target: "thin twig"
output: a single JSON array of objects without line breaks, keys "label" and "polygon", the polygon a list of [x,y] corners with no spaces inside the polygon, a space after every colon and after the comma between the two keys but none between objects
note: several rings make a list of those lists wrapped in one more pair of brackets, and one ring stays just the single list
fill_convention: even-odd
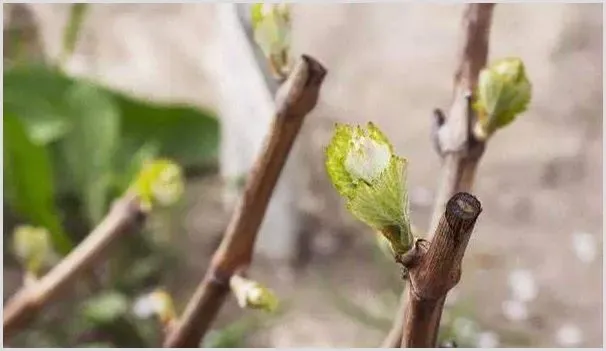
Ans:
[{"label": "thin twig", "polygon": [[428,249],[417,249],[416,259],[410,260],[407,265],[410,279],[410,287],[408,291],[408,301],[406,306],[405,317],[401,347],[435,347],[443,303],[447,293],[452,288],[459,282],[461,275],[461,263],[477,218],[482,210],[480,202],[474,197],[467,193],[457,193],[447,203],[445,212],[441,218],[433,239]]},{"label": "thin twig", "polygon": [[[459,55],[459,64],[454,78],[453,100],[447,117],[439,110],[434,112],[434,121],[435,127],[433,131],[434,144],[442,158],[441,177],[429,228],[427,240],[432,241],[431,236],[435,233],[447,201],[457,192],[467,192],[471,191],[478,163],[485,149],[485,143],[474,138],[472,131],[475,119],[471,106],[471,94],[475,88],[480,70],[487,64],[489,37],[493,11],[495,4],[487,3],[483,4],[466,4],[462,24],[463,37]],[[383,343],[383,347],[399,347],[401,343],[404,317],[397,316],[387,337]],[[397,313],[403,313],[404,308],[402,304]],[[441,316],[442,305],[439,310]]]},{"label": "thin twig", "polygon": [[27,322],[64,288],[72,284],[79,275],[91,267],[97,260],[105,249],[120,236],[139,227],[144,217],[138,198],[132,194],[127,194],[113,204],[109,213],[93,231],[72,251],[45,275],[41,279],[21,288],[5,305],[3,312],[3,329],[5,338],[10,335]]},{"label": "thin twig", "polygon": [[231,219],[220,246],[214,254],[209,269],[188,303],[181,319],[165,340],[164,347],[197,347],[217,314],[229,291],[229,278],[238,270],[245,269],[250,265],[257,232],[262,221],[271,195],[295,139],[305,117],[316,105],[320,88],[326,74],[325,68],[313,58],[304,55],[299,61],[288,79],[278,91],[276,97],[276,115],[263,150],[255,164],[248,179],[243,196]]}]

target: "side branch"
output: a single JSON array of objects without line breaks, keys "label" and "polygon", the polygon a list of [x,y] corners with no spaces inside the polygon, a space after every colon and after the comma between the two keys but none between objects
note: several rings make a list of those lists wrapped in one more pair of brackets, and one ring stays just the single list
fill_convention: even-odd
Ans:
[{"label": "side branch", "polygon": [[128,194],[114,203],[109,213],[97,227],[70,253],[41,279],[23,287],[12,297],[7,302],[3,310],[3,329],[5,337],[9,336],[26,323],[49,302],[64,288],[71,285],[78,276],[92,266],[98,259],[107,247],[120,236],[139,227],[144,218],[138,198],[132,194]]},{"label": "side branch", "polygon": [[442,176],[438,190],[431,222],[428,233],[434,233],[449,198],[458,192],[470,191],[473,183],[478,163],[484,151],[485,143],[474,137],[473,128],[476,122],[472,107],[473,93],[476,87],[480,71],[486,64],[488,55],[490,30],[493,12],[495,4],[485,3],[483,4],[470,4],[466,5],[463,21],[464,40],[460,49],[460,61],[456,72],[453,93],[453,100],[447,116],[441,116],[442,122],[435,137],[443,159]]},{"label": "side branch", "polygon": [[476,221],[482,210],[480,202],[474,197],[467,193],[456,193],[447,204],[445,212],[441,218],[433,240],[424,254],[420,256],[418,260],[409,264],[410,286],[403,329],[402,347],[434,347],[441,316],[442,305],[448,291],[457,284],[461,276],[461,263],[468,243]]},{"label": "side branch", "polygon": [[197,347],[217,314],[229,290],[229,279],[236,271],[245,269],[250,265],[256,236],[262,221],[272,193],[288,155],[305,117],[316,105],[320,89],[326,73],[325,68],[313,58],[303,55],[289,77],[276,94],[276,115],[263,149],[252,170],[240,203],[233,214],[220,245],[213,257],[209,269],[188,303],[180,321],[164,341],[164,347]]}]

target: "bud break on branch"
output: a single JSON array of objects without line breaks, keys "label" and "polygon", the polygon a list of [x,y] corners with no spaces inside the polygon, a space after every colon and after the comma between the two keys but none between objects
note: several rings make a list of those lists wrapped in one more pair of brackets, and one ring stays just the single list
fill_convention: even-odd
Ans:
[{"label": "bud break on branch", "polygon": [[326,168],[331,181],[341,196],[347,200],[347,208],[354,216],[382,234],[389,242],[395,256],[405,254],[412,246],[413,238],[410,222],[408,197],[406,185],[406,176],[407,160],[396,155],[392,146],[386,137],[373,123],[369,122],[366,127],[343,125],[337,124],[334,136],[326,150]]}]

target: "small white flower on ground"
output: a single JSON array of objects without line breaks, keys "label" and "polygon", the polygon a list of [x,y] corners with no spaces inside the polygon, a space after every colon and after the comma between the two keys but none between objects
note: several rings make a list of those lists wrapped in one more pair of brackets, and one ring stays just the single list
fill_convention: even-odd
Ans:
[{"label": "small white flower on ground", "polygon": [[511,288],[513,295],[515,299],[524,302],[529,302],[535,299],[538,294],[538,290],[536,282],[533,275],[531,271],[524,269],[518,269],[511,272],[509,276],[509,284]]},{"label": "small white flower on ground", "polygon": [[584,232],[575,232],[572,236],[572,242],[574,251],[579,260],[585,263],[589,263],[595,260],[598,253],[597,248],[598,246],[594,237],[592,234]]},{"label": "small white flower on ground", "polygon": [[556,340],[559,345],[566,347],[574,347],[578,346],[582,343],[583,339],[582,333],[580,329],[576,325],[570,324],[566,324],[558,329],[556,336]]},{"label": "small white flower on ground", "polygon": [[493,332],[489,331],[484,331],[486,332],[482,332],[478,335],[476,345],[480,348],[494,348],[498,347],[499,343],[499,338],[497,334]]},{"label": "small white flower on ground", "polygon": [[522,321],[528,319],[528,311],[525,303],[521,301],[515,300],[511,300],[502,302],[502,310],[506,318],[512,321]]}]

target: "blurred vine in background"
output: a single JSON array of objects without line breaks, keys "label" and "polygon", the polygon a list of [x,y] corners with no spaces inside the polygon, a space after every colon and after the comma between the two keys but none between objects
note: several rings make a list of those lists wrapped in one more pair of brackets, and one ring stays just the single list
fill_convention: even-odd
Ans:
[{"label": "blurred vine in background", "polygon": [[[71,77],[60,67],[74,52],[91,4],[71,4],[69,20],[64,28],[63,48],[57,64],[41,61],[19,50],[4,58],[4,101],[3,105],[4,147],[4,179],[5,233],[12,233],[17,226],[24,224],[17,240],[5,247],[18,249],[14,252],[4,252],[9,263],[17,260],[35,275],[41,270],[40,245],[29,247],[23,244],[30,235],[45,232],[52,248],[47,248],[61,256],[69,252],[106,214],[113,199],[124,193],[138,176],[140,170],[152,160],[169,159],[179,165],[177,177],[215,167],[219,142],[219,122],[211,111],[182,104],[168,104],[137,98],[110,88],[90,79]],[[113,251],[108,261],[82,280],[75,290],[77,302],[60,303],[14,339],[15,346],[100,346],[145,347],[157,345],[161,334],[159,323],[134,317],[130,307],[134,298],[151,287],[160,285],[167,273],[181,260],[168,241],[157,241],[148,226],[141,235],[125,236]],[[176,214],[169,209],[154,209],[153,215],[162,219]],[[19,37],[20,33],[5,26],[5,33]],[[4,234],[5,244],[12,236]]]}]

